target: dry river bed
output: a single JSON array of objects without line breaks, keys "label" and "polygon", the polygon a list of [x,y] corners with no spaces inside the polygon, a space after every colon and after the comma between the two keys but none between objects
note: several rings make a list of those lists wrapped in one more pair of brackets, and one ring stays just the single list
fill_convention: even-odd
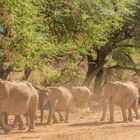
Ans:
[{"label": "dry river bed", "polygon": [[107,113],[107,117],[105,121],[101,122],[99,121],[101,116],[101,110],[97,110],[93,112],[89,111],[85,109],[75,109],[71,115],[70,113],[70,122],[68,123],[60,123],[56,124],[48,125],[45,124],[47,117],[47,112],[44,118],[44,123],[43,125],[37,124],[35,132],[26,132],[26,130],[21,131],[17,130],[11,130],[13,131],[9,134],[4,134],[2,130],[0,128],[0,140],[140,140],[140,120],[134,120],[133,122],[123,123],[122,124],[122,120],[121,111],[117,109],[115,112],[115,122],[114,124],[110,124],[107,122],[109,117],[109,112]]}]

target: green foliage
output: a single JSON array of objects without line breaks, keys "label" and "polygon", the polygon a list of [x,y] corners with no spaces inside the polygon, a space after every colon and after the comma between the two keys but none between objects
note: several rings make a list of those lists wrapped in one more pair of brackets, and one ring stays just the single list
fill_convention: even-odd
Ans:
[{"label": "green foliage", "polygon": [[[76,82],[81,80],[84,76],[82,71],[79,66],[81,62],[85,59],[87,55],[91,55],[94,61],[99,57],[97,52],[101,51],[106,52],[108,57],[106,59],[107,63],[106,65],[110,66],[119,62],[123,65],[133,66],[131,65],[131,61],[135,62],[137,50],[132,48],[136,45],[135,35],[134,31],[131,37],[125,37],[130,29],[135,24],[136,18],[135,19],[137,2],[136,0],[120,0],[116,1],[108,0],[77,0],[79,1],[71,0],[72,1],[66,0],[26,0],[22,1],[10,0],[1,0],[0,3],[0,24],[5,28],[7,32],[5,37],[1,40],[0,45],[0,57],[2,61],[8,61],[12,65],[18,68],[22,68],[23,69],[28,66],[34,69],[39,69],[40,71],[49,65],[57,71],[51,74],[46,74],[47,72],[43,72],[44,76],[44,84],[49,85],[54,85],[58,83]],[[128,56],[130,53],[132,58],[131,60]],[[139,34],[138,29],[136,34]],[[116,45],[114,48],[114,44]],[[108,50],[112,50],[109,52]]]},{"label": "green foliage", "polygon": [[7,59],[15,66],[24,68],[26,64],[26,66],[35,67],[33,66],[37,65],[42,58],[42,55],[48,51],[44,48],[49,46],[49,45],[44,37],[43,33],[39,31],[42,27],[43,19],[40,15],[39,9],[35,5],[32,1],[33,0],[24,1],[8,0],[4,0],[2,1],[1,2],[1,15],[3,15],[0,19],[0,23],[7,31],[6,37],[2,40],[2,52],[1,57],[4,57],[6,54]]}]

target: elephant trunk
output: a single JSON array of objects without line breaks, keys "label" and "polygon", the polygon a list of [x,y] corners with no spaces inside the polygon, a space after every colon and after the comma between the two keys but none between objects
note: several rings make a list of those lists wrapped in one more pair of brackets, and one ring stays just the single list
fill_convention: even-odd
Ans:
[{"label": "elephant trunk", "polygon": [[5,133],[7,133],[11,131],[11,128],[6,124],[5,119],[5,115],[6,114],[2,113],[0,115],[0,123],[2,127],[3,130],[4,128]]},{"label": "elephant trunk", "polygon": [[43,120],[44,112],[43,106],[41,109],[40,107],[40,122],[42,125]]}]

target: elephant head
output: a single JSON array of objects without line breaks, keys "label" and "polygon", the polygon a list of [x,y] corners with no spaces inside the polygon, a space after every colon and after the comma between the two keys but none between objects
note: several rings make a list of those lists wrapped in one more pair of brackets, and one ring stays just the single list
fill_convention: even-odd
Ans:
[{"label": "elephant head", "polygon": [[117,82],[110,82],[106,84],[102,87],[101,93],[101,97],[100,102],[102,103],[106,103],[113,97],[117,90]]},{"label": "elephant head", "polygon": [[44,111],[44,107],[47,105],[45,104],[49,102],[47,102],[47,97],[48,99],[51,92],[52,91],[47,88],[42,87],[38,86],[34,86],[36,89],[38,93],[39,97],[39,105],[41,120],[40,119],[41,124],[43,121]]},{"label": "elephant head", "polygon": [[78,98],[78,94],[82,91],[79,90],[81,89],[75,86],[71,88],[72,96],[73,94],[74,99],[77,99]]},{"label": "elephant head", "polygon": [[6,84],[1,81],[3,80],[0,80],[0,100],[2,100],[8,98],[9,96],[8,88]]}]

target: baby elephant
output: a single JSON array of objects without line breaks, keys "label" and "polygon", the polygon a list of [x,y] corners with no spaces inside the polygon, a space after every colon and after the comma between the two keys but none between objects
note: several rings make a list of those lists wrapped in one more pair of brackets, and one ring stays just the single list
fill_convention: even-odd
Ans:
[{"label": "baby elephant", "polygon": [[82,104],[82,105],[86,103],[88,103],[90,106],[90,102],[92,93],[91,92],[87,87],[83,86],[73,86],[71,89],[71,90],[73,97],[74,102],[78,104]]},{"label": "baby elephant", "polygon": [[44,97],[44,99],[46,99],[48,103],[48,108],[49,112],[47,124],[50,124],[51,122],[52,117],[54,121],[54,122],[58,122],[55,116],[55,112],[58,112],[60,117],[62,118],[61,113],[61,111],[65,111],[66,113],[65,122],[68,122],[68,118],[72,103],[73,99],[71,92],[67,88],[63,87],[47,87],[49,88],[41,89],[39,90],[42,92],[39,92],[40,96]]},{"label": "baby elephant", "polygon": [[[132,113],[131,109],[133,109],[136,115],[136,119],[139,119],[138,108],[138,99],[139,95],[138,94],[138,90],[136,86],[131,82],[121,83],[123,82],[110,82],[106,84],[105,84],[102,90],[103,99],[102,100],[104,104],[103,108],[103,112],[101,120],[104,120],[106,115],[107,104],[109,101],[110,115],[110,121],[111,123],[114,122],[114,105],[117,105],[121,107],[122,111],[122,113],[124,121],[130,120],[131,122],[132,120]],[[128,109],[129,113],[129,117],[127,118],[126,110]]]}]

